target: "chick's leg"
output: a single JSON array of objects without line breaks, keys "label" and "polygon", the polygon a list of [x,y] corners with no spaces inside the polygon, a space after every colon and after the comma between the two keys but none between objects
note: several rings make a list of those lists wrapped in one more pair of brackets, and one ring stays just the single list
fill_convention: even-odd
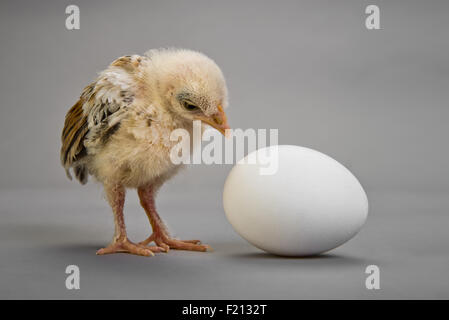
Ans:
[{"label": "chick's leg", "polygon": [[112,186],[105,186],[105,190],[108,201],[112,209],[114,215],[115,229],[113,240],[108,246],[97,251],[97,255],[101,255],[121,252],[144,256],[154,256],[154,252],[158,252],[163,251],[163,248],[157,247],[150,247],[132,243],[127,237],[123,211],[125,196],[125,189],[119,185],[114,185]]},{"label": "chick's leg", "polygon": [[168,252],[169,248],[181,250],[198,251],[207,251],[212,249],[209,246],[200,244],[200,240],[180,240],[170,237],[166,227],[156,211],[154,197],[154,191],[152,186],[149,186],[138,188],[138,193],[142,207],[143,207],[148,217],[153,230],[153,232],[150,237],[139,243],[142,245],[146,245],[154,240],[157,246],[162,247]]}]

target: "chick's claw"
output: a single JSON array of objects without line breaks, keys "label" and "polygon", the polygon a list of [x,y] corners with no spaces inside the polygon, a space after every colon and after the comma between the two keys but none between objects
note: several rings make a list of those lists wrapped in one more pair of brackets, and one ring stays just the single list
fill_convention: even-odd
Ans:
[{"label": "chick's claw", "polygon": [[167,242],[171,249],[172,248],[178,250],[199,251],[204,252],[208,251],[212,251],[212,249],[209,245],[197,244],[188,241],[192,241],[190,240],[184,241],[182,240],[172,239],[168,239]]},{"label": "chick's claw", "polygon": [[154,232],[150,237],[143,241],[138,244],[146,245],[153,241],[154,241],[157,246],[161,247],[166,249],[166,253],[170,249],[205,252],[206,251],[212,251],[211,247],[207,245],[199,244],[202,242],[199,240],[181,240],[175,239],[165,235],[156,235]]},{"label": "chick's claw", "polygon": [[165,248],[157,246],[144,246],[140,244],[136,244],[126,239],[122,240],[119,240],[112,243],[106,247],[101,249],[96,252],[97,255],[100,255],[116,253],[126,253],[138,255],[143,256],[154,256],[154,252],[166,252]]}]

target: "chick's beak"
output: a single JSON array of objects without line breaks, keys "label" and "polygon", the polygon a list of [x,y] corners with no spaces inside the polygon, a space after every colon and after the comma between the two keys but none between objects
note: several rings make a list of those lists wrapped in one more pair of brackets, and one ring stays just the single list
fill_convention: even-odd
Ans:
[{"label": "chick's beak", "polygon": [[221,105],[220,105],[216,108],[218,108],[218,112],[209,117],[200,116],[198,119],[206,123],[214,128],[223,134],[223,135],[228,136],[229,131],[225,131],[230,128],[227,121],[227,117]]}]

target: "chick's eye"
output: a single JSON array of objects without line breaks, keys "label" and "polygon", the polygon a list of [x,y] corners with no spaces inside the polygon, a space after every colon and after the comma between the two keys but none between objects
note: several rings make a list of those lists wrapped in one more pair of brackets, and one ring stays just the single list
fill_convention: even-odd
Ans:
[{"label": "chick's eye", "polygon": [[199,109],[198,107],[188,102],[184,102],[184,108],[191,111]]}]

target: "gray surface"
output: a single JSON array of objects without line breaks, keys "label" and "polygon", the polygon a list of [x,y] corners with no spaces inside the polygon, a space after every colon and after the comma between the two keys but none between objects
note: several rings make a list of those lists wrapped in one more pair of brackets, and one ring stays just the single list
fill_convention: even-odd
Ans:
[{"label": "gray surface", "polygon": [[[370,299],[385,298],[449,298],[449,279],[446,274],[449,263],[449,233],[447,233],[449,201],[446,194],[369,194],[371,201],[371,213],[365,228],[351,241],[324,256],[312,258],[282,258],[266,254],[253,247],[237,236],[225,219],[220,203],[221,192],[193,191],[178,197],[178,201],[172,201],[176,192],[169,187],[161,195],[159,203],[160,211],[180,238],[199,238],[214,247],[215,252],[199,253],[175,251],[149,258],[121,254],[96,257],[95,251],[109,242],[113,231],[111,214],[99,191],[92,193],[93,189],[53,190],[5,192],[0,195],[2,223],[0,227],[0,298],[29,298],[33,299],[58,298],[186,299],[191,298],[214,299],[251,299],[354,298]],[[149,227],[142,209],[138,208],[136,195],[130,194],[126,214],[130,239],[141,240],[147,236]],[[73,263],[80,267],[81,290],[68,291],[65,287],[65,267]],[[381,290],[375,291],[365,289],[365,267],[374,263],[380,267]]]},{"label": "gray surface", "polygon": [[[16,1],[0,2],[0,155],[0,298],[202,298],[449,298],[448,265],[449,152],[447,147],[449,108],[449,36],[448,1],[247,1]],[[224,219],[221,203],[221,190],[230,166],[198,166],[184,172],[163,189],[160,200],[161,215],[185,238],[199,237],[217,250],[208,254],[176,252],[148,259],[126,255],[96,257],[94,251],[109,241],[112,234],[112,218],[98,188],[92,185],[81,187],[67,180],[59,163],[60,134],[65,114],[87,84],[116,57],[163,46],[187,47],[205,52],[221,66],[227,78],[231,97],[229,116],[233,128],[278,128],[280,144],[296,144],[316,149],[335,158],[354,172],[366,189],[370,200],[369,222],[358,237],[321,259],[283,259],[262,254],[239,238]],[[134,195],[129,199],[126,216],[133,239],[144,239],[147,223]],[[64,269],[67,264],[78,264],[81,269],[81,291],[69,293],[64,286]],[[369,4],[380,4],[382,31],[367,31],[364,26],[364,7]],[[381,266],[381,291],[364,290],[364,267],[372,263]],[[72,32],[65,29],[65,6],[77,3],[81,11],[81,30]]]}]

